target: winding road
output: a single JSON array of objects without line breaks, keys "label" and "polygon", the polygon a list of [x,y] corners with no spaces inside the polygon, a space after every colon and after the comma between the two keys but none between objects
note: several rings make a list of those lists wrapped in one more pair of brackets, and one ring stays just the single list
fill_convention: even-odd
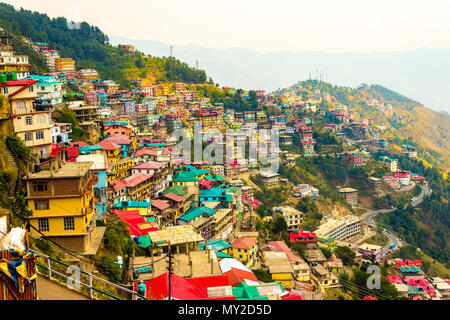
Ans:
[{"label": "winding road", "polygon": [[[402,245],[402,240],[393,235],[389,230],[383,229],[383,234],[389,238],[389,243],[382,248],[381,257],[383,257],[392,251],[399,249]],[[364,214],[362,216],[366,225],[372,226],[376,230],[376,224],[374,218],[380,213],[387,213],[395,211],[397,208],[393,207],[390,209],[385,209],[374,211],[369,210]],[[421,189],[421,194],[414,199],[410,201],[411,205],[415,207],[420,204],[423,200],[424,196],[431,194],[432,190],[428,186],[424,186],[420,185]],[[390,249],[390,246],[393,242],[396,244],[394,249]],[[408,205],[405,205],[405,210]]]}]

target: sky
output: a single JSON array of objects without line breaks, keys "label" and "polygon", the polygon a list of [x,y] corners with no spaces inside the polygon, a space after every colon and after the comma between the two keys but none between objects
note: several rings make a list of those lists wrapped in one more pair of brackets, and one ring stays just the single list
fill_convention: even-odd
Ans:
[{"label": "sky", "polygon": [[209,48],[224,49],[235,47],[249,48],[261,53],[277,51],[298,51],[305,50],[331,52],[369,53],[408,50],[424,47],[444,49],[449,48],[450,30],[450,0],[381,0],[373,1],[351,0],[269,0],[230,0],[224,1],[210,0],[74,0],[2,0],[17,7],[46,13],[51,17],[63,16],[74,22],[84,21],[97,26],[106,34],[141,40],[157,40],[175,45],[196,44]]}]

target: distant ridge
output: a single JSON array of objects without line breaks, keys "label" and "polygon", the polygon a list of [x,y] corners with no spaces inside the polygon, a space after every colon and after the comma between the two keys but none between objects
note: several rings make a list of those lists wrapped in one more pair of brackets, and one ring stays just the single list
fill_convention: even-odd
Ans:
[{"label": "distant ridge", "polygon": [[[257,89],[261,88],[271,91],[288,86],[301,79],[308,79],[311,72],[313,79],[317,70],[322,70],[327,76],[325,80],[334,84],[355,87],[362,83],[376,83],[394,90],[422,103],[427,107],[440,111],[444,110],[450,113],[450,73],[443,70],[450,70],[450,49],[441,49],[421,48],[409,51],[376,53],[372,54],[338,53],[330,53],[307,51],[294,52],[284,51],[276,51],[264,54],[246,48],[233,48],[225,50],[212,49],[192,44],[187,45],[174,46],[174,56],[193,66],[198,59],[200,67],[208,71],[212,78],[222,86],[227,85],[249,89]],[[122,37],[109,36],[111,44],[128,43],[135,45],[139,50],[154,55],[169,56],[169,44],[160,41],[142,40],[134,40]]]}]

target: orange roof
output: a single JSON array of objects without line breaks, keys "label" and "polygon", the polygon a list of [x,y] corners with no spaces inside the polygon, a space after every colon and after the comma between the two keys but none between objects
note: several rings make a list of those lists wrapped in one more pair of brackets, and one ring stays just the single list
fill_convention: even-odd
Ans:
[{"label": "orange roof", "polygon": [[252,238],[245,237],[242,237],[235,239],[231,245],[231,247],[241,249],[251,249],[257,242],[257,240]]},{"label": "orange roof", "polygon": [[230,268],[232,269],[228,271],[223,274],[227,276],[231,286],[233,286],[233,287],[237,285],[241,282],[245,282],[245,279],[253,281],[258,282],[258,280],[254,274],[255,273],[244,270],[236,268]]}]

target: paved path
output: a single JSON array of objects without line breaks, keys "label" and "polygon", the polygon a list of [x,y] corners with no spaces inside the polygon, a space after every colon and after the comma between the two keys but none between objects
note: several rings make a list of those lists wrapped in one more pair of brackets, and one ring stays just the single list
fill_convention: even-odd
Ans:
[{"label": "paved path", "polygon": [[43,276],[39,275],[36,281],[37,291],[38,296],[39,300],[90,300],[89,298],[65,287],[64,286],[49,280]]}]

